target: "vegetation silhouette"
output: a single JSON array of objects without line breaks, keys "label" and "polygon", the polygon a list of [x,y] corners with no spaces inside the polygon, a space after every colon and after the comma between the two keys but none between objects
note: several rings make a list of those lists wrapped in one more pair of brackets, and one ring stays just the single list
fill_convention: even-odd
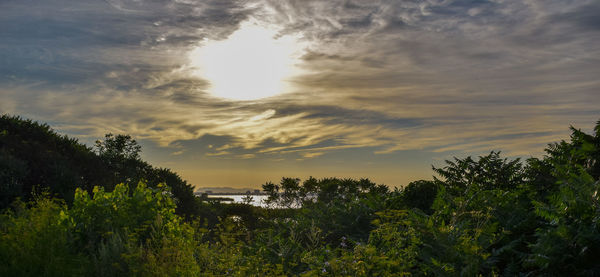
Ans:
[{"label": "vegetation silhouette", "polygon": [[432,180],[420,180],[393,190],[365,179],[311,178],[303,181],[293,178],[284,178],[278,183],[267,182],[263,186],[271,208],[253,207],[250,202],[225,204],[191,195],[191,187],[168,169],[157,169],[140,160],[138,144],[130,136],[109,134],[91,149],[73,139],[57,135],[47,125],[5,115],[0,122],[0,188],[3,212],[0,218],[0,276],[196,276],[232,275],[237,276],[395,276],[412,275],[469,276],[484,275],[525,276],[600,275],[600,225],[600,120],[590,135],[572,127],[570,140],[549,144],[545,156],[526,160],[502,158],[498,151],[476,158],[456,158],[433,170],[436,175]]},{"label": "vegetation silhouette", "polygon": [[179,215],[190,216],[197,211],[192,186],[169,169],[153,167],[140,159],[141,146],[128,135],[119,135],[107,134],[103,140],[98,140],[93,148],[80,143],[75,139],[57,134],[48,125],[22,119],[17,116],[1,115],[0,123],[0,209],[5,208],[17,198],[31,201],[34,188],[44,190],[56,197],[72,203],[76,187],[91,192],[94,186],[100,186],[111,191],[116,184],[124,183],[133,188],[142,180],[152,188],[163,182],[169,187],[178,204],[177,211]]}]

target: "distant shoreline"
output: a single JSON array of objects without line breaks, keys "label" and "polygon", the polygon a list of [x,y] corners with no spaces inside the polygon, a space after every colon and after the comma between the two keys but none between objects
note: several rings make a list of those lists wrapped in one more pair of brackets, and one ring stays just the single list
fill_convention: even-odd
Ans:
[{"label": "distant shoreline", "polygon": [[211,193],[203,192],[194,192],[194,195],[197,196],[201,196],[205,194],[208,195],[248,195],[266,195],[266,193],[262,192],[258,193],[254,192],[246,193],[248,192],[209,192]]}]

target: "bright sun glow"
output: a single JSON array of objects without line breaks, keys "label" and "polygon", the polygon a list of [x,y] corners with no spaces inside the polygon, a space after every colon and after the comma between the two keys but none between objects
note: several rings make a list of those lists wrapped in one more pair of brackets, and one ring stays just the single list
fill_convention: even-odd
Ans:
[{"label": "bright sun glow", "polygon": [[299,69],[295,67],[303,48],[297,38],[289,35],[276,37],[278,31],[254,23],[246,22],[235,32],[226,39],[221,41],[208,40],[190,54],[191,64],[200,77],[208,80],[211,84],[210,92],[215,96],[235,100],[253,100],[272,96],[289,91],[290,88],[286,81],[290,77],[298,73]]}]

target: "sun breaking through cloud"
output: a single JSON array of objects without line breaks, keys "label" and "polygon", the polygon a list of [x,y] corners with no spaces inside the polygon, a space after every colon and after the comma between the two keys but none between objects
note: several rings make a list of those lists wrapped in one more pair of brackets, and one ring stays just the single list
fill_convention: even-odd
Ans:
[{"label": "sun breaking through cloud", "polygon": [[223,40],[205,40],[195,49],[190,54],[191,63],[198,76],[206,79],[211,83],[210,91],[214,96],[235,100],[254,100],[276,95],[290,91],[289,78],[294,75],[298,75],[300,70],[297,66],[303,53],[302,44],[297,36],[287,35],[279,36],[273,26],[263,26],[255,22],[244,22],[239,29]]},{"label": "sun breaking through cloud", "polygon": [[46,122],[59,131],[91,143],[108,132],[130,134],[143,144],[146,157],[153,164],[170,167],[197,186],[210,185],[248,186],[286,176],[312,176],[374,177],[374,181],[394,185],[429,176],[431,163],[454,156],[479,155],[491,150],[502,150],[505,155],[526,157],[541,154],[545,144],[568,137],[567,125],[588,129],[600,116],[600,21],[600,2],[596,0],[473,0],[422,1],[354,0],[305,1],[289,0],[196,1],[112,0],[108,1],[22,0],[0,2],[0,111]]}]

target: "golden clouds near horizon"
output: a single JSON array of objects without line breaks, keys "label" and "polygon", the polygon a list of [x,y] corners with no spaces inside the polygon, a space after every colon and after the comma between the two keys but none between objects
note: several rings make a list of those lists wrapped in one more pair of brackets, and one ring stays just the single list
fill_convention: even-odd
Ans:
[{"label": "golden clouds near horizon", "polygon": [[254,100],[277,95],[292,90],[288,80],[295,75],[300,74],[300,70],[297,66],[303,53],[303,46],[298,36],[286,35],[278,35],[277,30],[271,27],[261,25],[256,22],[245,22],[225,40],[205,40],[202,45],[193,50],[189,55],[191,66],[198,77],[208,80],[211,85],[209,91],[213,96],[233,100]]}]

